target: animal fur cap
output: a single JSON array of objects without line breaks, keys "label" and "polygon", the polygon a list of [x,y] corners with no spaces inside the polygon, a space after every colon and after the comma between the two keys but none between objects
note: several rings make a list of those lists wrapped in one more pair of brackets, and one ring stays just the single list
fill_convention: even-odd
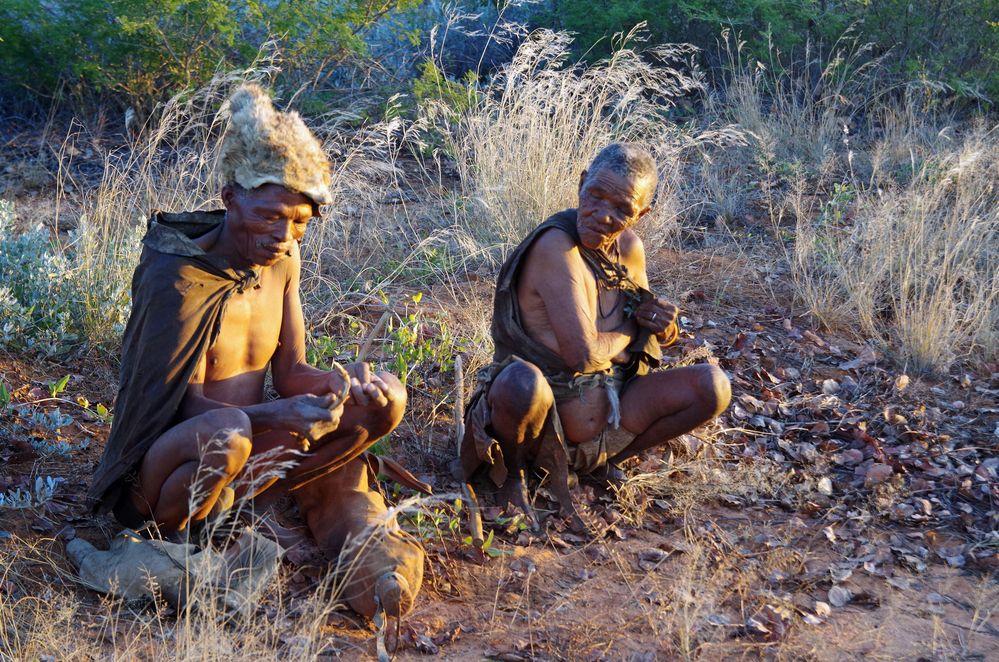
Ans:
[{"label": "animal fur cap", "polygon": [[318,205],[332,202],[330,163],[318,140],[306,126],[297,112],[279,112],[275,110],[268,95],[258,84],[245,84],[231,96],[229,125],[221,147],[218,166],[224,182],[234,182],[246,189],[252,189],[268,183],[277,184],[305,195]]}]

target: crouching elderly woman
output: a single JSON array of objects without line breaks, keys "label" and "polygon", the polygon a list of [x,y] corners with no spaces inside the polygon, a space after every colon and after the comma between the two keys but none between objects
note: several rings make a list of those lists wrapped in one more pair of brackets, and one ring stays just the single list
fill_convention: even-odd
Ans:
[{"label": "crouching elderly woman", "polygon": [[[133,308],[124,336],[120,385],[111,434],[89,490],[99,509],[112,510],[121,524],[134,529],[151,520],[164,532],[176,532],[230,506],[237,497],[290,491],[313,536],[327,555],[355,568],[345,594],[357,611],[373,616],[377,602],[399,615],[410,609],[422,582],[423,549],[389,520],[382,495],[371,489],[364,450],[398,426],[406,406],[405,388],[392,374],[371,371],[364,362],[327,372],[306,363],[304,322],[299,290],[301,266],[299,243],[321,204],[330,203],[330,166],[321,146],[296,113],[277,113],[263,89],[249,84],[232,95],[230,122],[220,151],[223,211],[158,213],[152,216],[132,284]],[[361,537],[371,527],[385,533],[366,546],[344,550],[349,540]],[[268,369],[279,398],[265,402],[264,389]]]},{"label": "crouching elderly woman", "polygon": [[661,346],[677,339],[677,307],[649,291],[645,250],[633,227],[650,211],[657,182],[656,166],[649,152],[634,144],[615,143],[605,147],[579,176],[578,207],[557,213],[536,227],[509,255],[498,276],[492,324],[494,362],[486,368],[468,408],[459,464],[467,481],[482,466],[502,489],[500,498],[532,518],[525,486],[525,467],[543,467],[553,476],[550,489],[576,529],[585,528],[570,499],[568,473],[613,472],[612,464],[662,445],[720,414],[729,404],[730,388],[726,375],[717,366],[699,365],[660,371]]}]

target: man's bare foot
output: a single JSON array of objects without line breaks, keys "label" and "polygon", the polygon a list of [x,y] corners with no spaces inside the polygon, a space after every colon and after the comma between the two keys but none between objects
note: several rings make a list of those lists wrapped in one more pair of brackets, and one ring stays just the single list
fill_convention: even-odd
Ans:
[{"label": "man's bare foot", "polygon": [[519,476],[510,474],[499,491],[499,503],[505,507],[509,506],[513,508],[515,513],[522,513],[530,529],[534,532],[539,532],[539,525],[534,512],[530,505],[525,481],[522,470]]}]

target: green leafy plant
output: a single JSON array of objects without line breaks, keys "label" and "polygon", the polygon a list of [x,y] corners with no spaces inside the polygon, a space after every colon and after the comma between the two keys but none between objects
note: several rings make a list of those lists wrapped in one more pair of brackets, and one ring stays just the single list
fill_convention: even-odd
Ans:
[{"label": "green leafy plant", "polygon": [[[39,225],[24,231],[17,230],[13,203],[0,199],[0,348],[46,356],[62,355],[80,347],[82,340],[91,336],[91,323],[99,314],[101,330],[113,332],[116,339],[123,330],[130,308],[127,281],[105,283],[99,311],[90,309],[96,288],[86,281],[84,266],[107,256],[92,256],[80,252],[76,246],[64,249],[53,242],[47,229]],[[72,239],[80,237],[78,229]],[[106,334],[101,341],[110,342]]]},{"label": "green leafy plant", "polygon": [[67,374],[55,382],[49,382],[48,385],[49,393],[51,398],[55,398],[64,391],[70,379],[70,375]]},{"label": "green leafy plant", "polygon": [[[511,554],[510,550],[502,550],[493,546],[495,533],[494,530],[490,529],[483,542],[481,549],[483,553],[491,558],[497,558],[502,556]],[[463,540],[464,543],[471,546],[473,542],[471,536],[466,536]]]},{"label": "green leafy plant", "polygon": [[389,339],[383,350],[387,358],[387,369],[398,376],[403,383],[418,386],[422,385],[426,375],[421,373],[433,368],[441,372],[449,372],[453,366],[453,357],[458,350],[459,340],[452,335],[445,319],[439,318],[430,320],[426,319],[420,309],[414,306],[422,301],[422,293],[418,293],[409,298],[415,308],[395,321],[389,321]]},{"label": "green leafy plant", "polygon": [[98,416],[101,421],[106,424],[110,424],[112,422],[113,416],[109,411],[106,406],[98,402],[93,409],[94,413]]},{"label": "green leafy plant", "polygon": [[52,499],[58,486],[65,480],[61,477],[37,476],[32,487],[24,490],[18,488],[0,494],[0,508],[25,509],[42,507]]},{"label": "green leafy plant", "polygon": [[341,356],[345,348],[340,343],[338,340],[328,335],[323,334],[317,337],[311,337],[306,351],[307,361],[310,365],[328,368],[331,362]]},{"label": "green leafy plant", "polygon": [[452,504],[442,504],[438,506],[422,508],[405,516],[406,520],[413,526],[417,535],[424,540],[432,539],[440,535],[446,534],[457,539],[460,533],[461,521],[460,514],[463,502],[456,498]]},{"label": "green leafy plant", "polygon": [[9,0],[0,6],[0,64],[12,84],[25,86],[36,93],[53,94],[66,84],[73,91],[123,94],[133,106],[149,108],[168,95],[206,83],[219,69],[246,67],[266,43],[275,44],[285,54],[286,75],[315,84],[332,73],[330,66],[368,51],[363,33],[391,12],[420,4],[418,0],[247,0],[241,3],[230,0],[89,0],[43,3],[28,0]]},{"label": "green leafy plant", "polygon": [[0,413],[4,412],[10,404],[12,400],[12,395],[8,390],[5,383],[0,382]]}]

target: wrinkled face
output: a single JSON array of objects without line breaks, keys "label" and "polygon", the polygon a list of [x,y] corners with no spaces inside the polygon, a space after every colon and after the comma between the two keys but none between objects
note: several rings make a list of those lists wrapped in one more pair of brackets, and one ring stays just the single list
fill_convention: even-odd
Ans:
[{"label": "wrinkled face", "polygon": [[303,237],[309,222],[318,213],[318,209],[308,197],[275,184],[266,184],[249,191],[230,184],[223,188],[222,199],[227,211],[226,229],[233,248],[241,260],[251,266],[272,266],[289,255],[293,244]]},{"label": "wrinkled face", "polygon": [[634,224],[649,211],[654,184],[650,180],[626,178],[606,168],[589,174],[585,171],[581,174],[577,215],[577,228],[582,244],[587,248],[606,251],[623,232]]}]

